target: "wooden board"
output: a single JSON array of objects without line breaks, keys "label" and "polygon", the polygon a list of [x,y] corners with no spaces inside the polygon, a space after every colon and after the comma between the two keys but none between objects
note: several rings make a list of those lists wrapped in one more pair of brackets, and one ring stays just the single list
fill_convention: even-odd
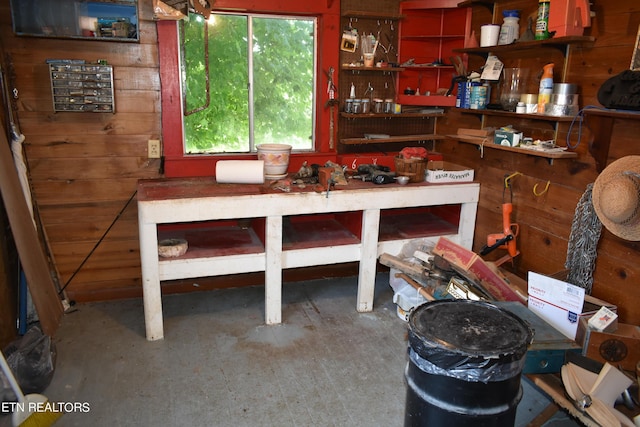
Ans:
[{"label": "wooden board", "polygon": [[55,334],[62,318],[63,308],[61,301],[57,294],[54,283],[50,274],[48,264],[37,235],[26,201],[22,192],[9,144],[4,127],[0,125],[0,189],[5,206],[16,245],[35,307],[44,333],[51,336]]}]

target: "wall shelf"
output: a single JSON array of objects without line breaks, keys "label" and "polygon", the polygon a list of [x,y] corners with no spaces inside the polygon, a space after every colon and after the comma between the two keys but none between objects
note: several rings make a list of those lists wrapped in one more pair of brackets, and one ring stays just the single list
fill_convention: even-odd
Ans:
[{"label": "wall shelf", "polygon": [[607,165],[609,151],[614,123],[617,120],[636,120],[640,119],[640,112],[622,110],[600,109],[585,109],[583,112],[586,124],[592,132],[592,136],[589,142],[589,151],[596,163],[596,169],[601,173]]},{"label": "wall shelf", "polygon": [[498,3],[504,3],[511,0],[465,0],[458,3],[458,7],[471,7],[477,5],[483,6],[488,8],[492,13],[493,11],[494,5]]},{"label": "wall shelf", "polygon": [[454,69],[453,65],[441,64],[443,65],[417,65],[403,66],[402,70],[421,70],[442,69]]},{"label": "wall shelf", "polygon": [[[496,127],[492,124],[487,123],[487,117],[504,117],[513,120],[524,120],[530,122],[540,122],[545,123],[552,127],[554,140],[558,139],[559,123],[565,123],[578,122],[582,121],[582,116],[557,116],[538,114],[534,114],[518,113],[506,111],[485,109],[481,110],[477,109],[463,109],[457,108],[457,110],[464,114],[470,114],[478,116],[481,122],[481,128]],[[501,126],[504,124],[500,124],[497,126]]]},{"label": "wall shelf", "polygon": [[[404,66],[405,70],[399,74],[396,84],[396,101],[402,105],[425,106],[441,106],[446,107],[455,106],[455,96],[448,97],[436,94],[449,90],[457,69],[451,64],[444,65],[444,61],[449,61],[457,49],[463,48],[465,40],[471,29],[471,8],[457,8],[457,2],[450,0],[433,1],[417,0],[400,2],[400,12],[407,17],[399,23],[399,63],[404,64],[411,60],[417,65]],[[431,96],[402,95],[406,88],[419,89],[421,94],[429,92]]]},{"label": "wall shelf", "polygon": [[486,56],[490,53],[495,54],[510,52],[532,50],[547,47],[559,49],[564,53],[569,45],[587,45],[595,42],[595,37],[589,36],[568,36],[566,37],[551,38],[546,40],[539,40],[519,42],[507,45],[502,45],[487,47],[464,48],[454,49],[455,52]]},{"label": "wall shelf", "polygon": [[404,71],[405,68],[399,67],[370,67],[358,66],[342,65],[340,69],[344,71],[361,72],[380,72],[384,73],[389,72],[397,72]]},{"label": "wall shelf", "polygon": [[497,116],[519,118],[530,120],[535,120],[553,122],[565,122],[580,121],[583,119],[579,116],[557,116],[538,114],[525,114],[499,110],[481,109],[483,110],[475,109],[467,109],[457,108],[456,110],[466,114],[474,114],[480,116]]},{"label": "wall shelf", "polygon": [[472,137],[457,135],[447,135],[448,138],[456,140],[460,142],[475,145],[480,149],[493,149],[512,152],[537,157],[546,158],[551,165],[555,159],[571,159],[577,157],[577,153],[568,151],[555,152],[538,151],[524,148],[504,146],[493,143],[492,137],[485,138],[477,137]]},{"label": "wall shelf", "polygon": [[351,119],[365,119],[388,118],[420,118],[437,117],[441,117],[445,114],[441,113],[377,113],[359,114],[355,114],[342,112],[339,114],[343,117]]},{"label": "wall shelf", "polygon": [[341,144],[350,145],[374,144],[387,143],[398,143],[418,141],[428,141],[445,139],[445,136],[433,134],[421,134],[418,135],[391,136],[387,138],[347,138],[339,140]]},{"label": "wall shelf", "polygon": [[418,96],[412,95],[398,95],[397,98],[398,103],[403,105],[418,106],[433,106],[450,107],[454,107],[456,102],[456,96],[432,95],[426,96],[422,95]]}]

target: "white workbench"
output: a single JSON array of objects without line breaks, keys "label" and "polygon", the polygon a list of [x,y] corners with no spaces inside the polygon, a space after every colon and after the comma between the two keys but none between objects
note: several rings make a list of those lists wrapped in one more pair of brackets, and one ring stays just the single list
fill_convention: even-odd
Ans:
[{"label": "white workbench", "polygon": [[[261,185],[241,184],[217,184],[213,178],[178,178],[174,179],[141,180],[138,185],[139,234],[146,335],[148,340],[163,339],[163,322],[160,281],[265,271],[265,321],[268,325],[281,323],[282,269],[350,262],[359,262],[359,271],[356,309],[360,312],[372,311],[377,258],[382,253],[398,253],[404,244],[416,238],[445,236],[468,248],[472,246],[479,191],[479,183],[432,184],[419,183],[402,186],[396,184],[380,185],[355,181],[328,193],[314,191],[309,187],[285,192]],[[208,251],[193,245],[185,255],[175,258],[158,258],[159,228],[166,224],[203,223],[210,221],[241,220],[257,220],[264,227],[252,236],[259,242],[258,249],[234,251],[233,245],[222,251]],[[284,245],[283,217],[288,221],[299,216],[312,219],[323,214],[355,215],[358,230],[353,231],[350,239],[339,239],[321,244]],[[415,231],[416,209],[408,209],[414,216],[405,216],[411,227],[386,226],[395,213],[401,215],[408,208],[445,206],[458,211],[452,218],[447,214],[443,220],[433,213],[423,215],[426,231]],[[396,236],[382,236],[381,229],[398,231]],[[428,225],[448,221],[450,227]]]}]

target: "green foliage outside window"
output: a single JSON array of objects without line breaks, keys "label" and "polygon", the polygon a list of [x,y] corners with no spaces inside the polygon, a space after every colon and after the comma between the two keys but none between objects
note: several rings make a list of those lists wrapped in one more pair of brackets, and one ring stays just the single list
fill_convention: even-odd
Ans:
[{"label": "green foliage outside window", "polygon": [[[192,154],[254,151],[255,145],[263,143],[287,143],[300,150],[313,150],[313,132],[315,69],[315,21],[311,19],[214,14],[207,24],[201,16],[192,14],[183,23],[182,75],[185,100],[185,152]],[[209,101],[207,105],[207,56],[209,73]],[[208,31],[208,49],[204,38]],[[247,42],[252,33],[252,43]],[[252,72],[248,67],[253,64]]]}]

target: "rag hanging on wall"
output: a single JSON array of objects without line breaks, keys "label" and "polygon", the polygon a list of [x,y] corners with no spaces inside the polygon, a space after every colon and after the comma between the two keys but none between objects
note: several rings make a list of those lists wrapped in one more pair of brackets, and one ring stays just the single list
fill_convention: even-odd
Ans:
[{"label": "rag hanging on wall", "polygon": [[601,235],[602,226],[619,238],[631,241],[640,241],[640,156],[627,156],[612,163],[601,173],[593,184],[589,184],[577,206],[570,235],[565,268],[569,270],[566,281],[582,288],[590,295],[593,282],[593,273],[597,256],[597,245]]}]

